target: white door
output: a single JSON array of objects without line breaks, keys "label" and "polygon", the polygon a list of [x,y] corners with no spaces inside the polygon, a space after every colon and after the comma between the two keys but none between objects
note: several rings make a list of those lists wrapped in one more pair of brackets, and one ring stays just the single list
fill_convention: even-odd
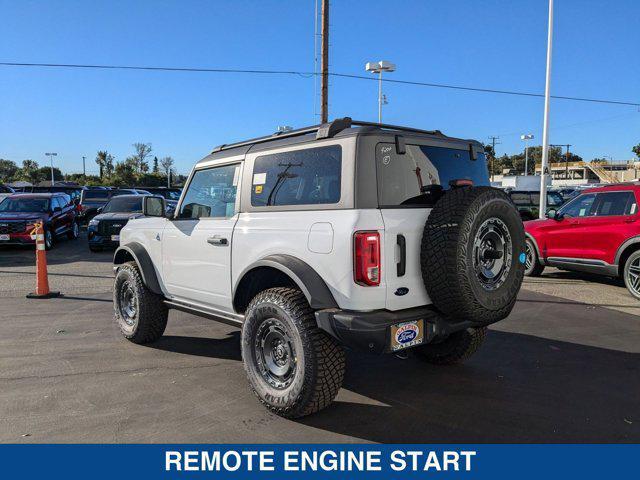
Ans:
[{"label": "white door", "polygon": [[233,230],[238,218],[238,205],[236,193],[242,166],[238,163],[199,169],[195,171],[188,186],[175,219],[168,222],[163,233],[163,274],[168,292],[172,298],[199,304],[229,312],[233,312],[231,293],[231,251],[233,247]]}]

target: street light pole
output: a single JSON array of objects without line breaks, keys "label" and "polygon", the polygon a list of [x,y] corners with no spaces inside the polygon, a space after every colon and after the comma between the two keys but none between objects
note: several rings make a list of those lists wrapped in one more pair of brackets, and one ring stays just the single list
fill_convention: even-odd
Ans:
[{"label": "street light pole", "polygon": [[86,184],[86,162],[85,164],[86,157],[84,156],[82,156],[83,164],[83,179]]},{"label": "street light pole", "polygon": [[541,177],[539,216],[541,218],[545,218],[547,200],[546,196],[547,190],[546,180],[548,167],[549,141],[548,135],[549,125],[550,86],[551,78],[552,56],[553,30],[553,0],[549,0],[548,36],[547,54],[546,63],[546,74],[545,93],[544,108],[543,135]]},{"label": "street light pole", "polygon": [[54,178],[53,163],[53,157],[58,155],[56,154],[58,153],[51,152],[49,152],[44,154],[48,157],[49,157],[50,162],[51,176],[51,186],[53,186],[55,182]]},{"label": "street light pole", "polygon": [[528,142],[529,140],[534,138],[534,134],[523,134],[522,136],[521,134],[521,139],[525,141],[525,163],[524,176],[528,176]]},{"label": "street light pole", "polygon": [[377,62],[370,62],[366,63],[365,68],[369,72],[378,74],[378,123],[382,123],[382,107],[383,103],[382,82],[382,74],[384,71],[389,72],[395,71],[396,67],[393,63],[386,61],[381,61]]}]

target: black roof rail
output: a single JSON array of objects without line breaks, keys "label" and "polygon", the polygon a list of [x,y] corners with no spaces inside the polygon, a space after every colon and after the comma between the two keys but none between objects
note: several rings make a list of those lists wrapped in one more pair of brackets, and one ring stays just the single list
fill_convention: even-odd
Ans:
[{"label": "black roof rail", "polygon": [[312,133],[316,133],[316,139],[332,138],[340,132],[353,126],[365,126],[389,130],[403,131],[441,136],[445,136],[440,130],[424,130],[407,127],[372,122],[358,121],[353,120],[349,117],[343,118],[339,118],[327,123],[294,130],[277,132],[271,135],[256,138],[240,142],[228,144],[223,144],[214,148],[211,153],[213,153],[234,148],[269,142],[283,138],[288,138],[306,135]]},{"label": "black roof rail", "polygon": [[445,136],[440,130],[425,130],[408,127],[386,124],[381,123],[371,122],[352,120],[351,124],[355,126],[364,126],[375,127],[388,130],[394,130],[410,132],[426,134],[432,135]]},{"label": "black roof rail", "polygon": [[229,144],[224,144],[216,147],[211,151],[213,153],[234,148],[268,142],[283,138],[287,138],[305,135],[316,132],[316,139],[325,138],[330,138],[345,129],[351,127],[351,120],[348,116],[327,123],[299,129],[282,132],[277,132],[271,135],[252,139],[240,142]]}]

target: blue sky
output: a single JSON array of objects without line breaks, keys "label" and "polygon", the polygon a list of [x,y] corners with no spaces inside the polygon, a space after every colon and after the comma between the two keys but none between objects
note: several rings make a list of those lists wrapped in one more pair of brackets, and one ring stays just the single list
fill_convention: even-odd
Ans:
[{"label": "blue sky", "polygon": [[[270,133],[279,125],[303,126],[316,123],[313,79],[296,76],[49,69],[0,67],[0,157],[19,161],[29,158],[45,164],[44,151],[58,151],[57,163],[67,172],[81,172],[83,155],[87,156],[88,173],[98,171],[93,160],[98,149],[107,149],[121,161],[132,152],[132,142],[152,142],[156,156],[172,155],[183,174],[215,145]],[[3,21],[0,61],[301,70],[313,70],[313,0],[277,1],[167,1],[54,1],[0,0],[0,17]],[[365,61],[385,59],[397,63],[396,79],[543,93],[544,87],[547,23],[547,0],[419,1],[333,0],[331,16],[331,69],[336,72],[363,74]],[[556,0],[552,94],[640,102],[640,3],[635,0]],[[489,135],[500,135],[498,154],[521,151],[520,133],[532,133],[541,141],[543,100],[391,84],[384,87],[390,103],[384,110],[383,121],[428,129],[437,128],[450,135],[487,141]],[[553,100],[551,106],[551,143],[572,143],[572,150],[587,159],[607,154],[617,160],[631,159],[631,145],[640,142],[640,115],[639,108]],[[348,116],[373,121],[377,118],[377,85],[373,81],[331,78],[330,117]]]}]

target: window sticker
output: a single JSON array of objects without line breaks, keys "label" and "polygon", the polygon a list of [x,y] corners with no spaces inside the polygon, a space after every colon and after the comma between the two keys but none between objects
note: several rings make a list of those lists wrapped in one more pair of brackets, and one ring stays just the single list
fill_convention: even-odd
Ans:
[{"label": "window sticker", "polygon": [[579,216],[581,217],[586,215],[586,208],[581,208],[579,211]]},{"label": "window sticker", "polygon": [[253,185],[262,185],[266,184],[266,173],[257,173],[253,175]]},{"label": "window sticker", "polygon": [[630,214],[632,214],[632,215],[636,213],[637,204],[635,203],[633,203],[631,207]]},{"label": "window sticker", "polygon": [[261,194],[263,191],[263,185],[256,185],[255,188],[255,193],[257,194]]}]

